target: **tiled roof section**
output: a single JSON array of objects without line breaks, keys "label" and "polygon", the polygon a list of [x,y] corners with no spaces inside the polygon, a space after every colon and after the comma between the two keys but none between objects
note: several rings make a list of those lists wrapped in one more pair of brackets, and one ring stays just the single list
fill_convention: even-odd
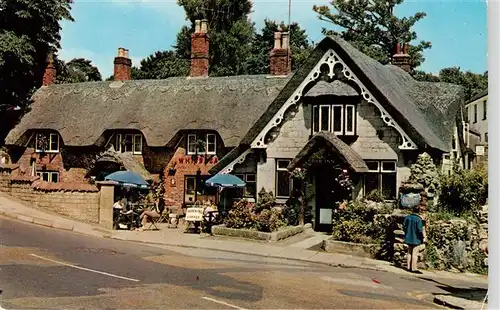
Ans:
[{"label": "tiled roof section", "polygon": [[348,164],[355,172],[360,173],[368,172],[368,168],[364,160],[352,148],[337,137],[334,133],[328,132],[320,132],[313,136],[306,144],[289,165],[287,168],[291,170],[300,166],[303,162],[307,160],[310,155],[319,148],[325,148],[335,153]]},{"label": "tiled roof section", "polygon": [[94,144],[106,129],[136,129],[142,131],[149,146],[165,146],[175,135],[180,130],[198,129],[215,130],[220,134],[226,146],[235,146],[288,82],[289,78],[256,75],[250,76],[195,78],[171,78],[163,80],[144,80],[117,82],[93,82],[53,85],[41,88],[33,96],[34,102],[32,109],[9,134],[6,139],[6,144],[18,144],[30,129],[51,129],[59,132],[65,144],[71,146],[86,146]]},{"label": "tiled roof section", "polygon": [[484,90],[480,92],[474,96],[467,102],[465,103],[467,104],[477,100],[488,95],[488,89]]},{"label": "tiled roof section", "polygon": [[19,168],[19,164],[0,164],[0,169],[10,170],[14,170],[18,168]]},{"label": "tiled roof section", "polygon": [[97,186],[91,184],[81,183],[66,183],[62,182],[60,183],[55,183],[47,182],[40,180],[36,180],[32,185],[33,188],[37,190],[50,191],[59,191],[82,192],[99,192]]},{"label": "tiled roof section", "polygon": [[16,175],[18,176],[13,176],[11,179],[11,181],[26,182],[32,182],[40,178],[38,176],[20,175]]}]

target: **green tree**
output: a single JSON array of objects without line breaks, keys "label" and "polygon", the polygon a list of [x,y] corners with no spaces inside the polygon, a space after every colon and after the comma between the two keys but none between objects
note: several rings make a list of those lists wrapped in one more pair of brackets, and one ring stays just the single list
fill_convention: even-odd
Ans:
[{"label": "green tree", "polygon": [[439,75],[440,81],[443,82],[452,83],[460,85],[464,87],[465,95],[465,100],[470,100],[474,96],[480,92],[488,88],[488,76],[487,72],[480,74],[473,73],[470,71],[464,72],[460,70],[460,67],[452,67],[440,70]]},{"label": "green tree", "polygon": [[66,63],[62,60],[56,59],[56,68],[57,72],[56,81],[57,84],[68,83],[77,83],[91,81],[101,81],[102,79],[101,75],[97,67],[93,66],[91,63],[91,61],[83,58],[75,58],[70,61]]},{"label": "green tree", "polygon": [[[408,17],[399,18],[394,14],[394,10],[398,5],[402,4],[405,0],[355,0],[351,1],[339,0],[335,0],[331,1],[332,10],[329,6],[314,6],[313,10],[317,13],[320,20],[327,21],[343,29],[339,32],[323,28],[323,33],[328,35],[335,34],[350,42],[355,47],[362,52],[384,64],[389,63],[395,51],[396,43],[402,43],[409,42],[417,39],[417,34],[412,29],[415,24],[427,15],[423,12],[418,12],[412,16]],[[412,68],[416,68],[424,62],[423,51],[431,47],[431,43],[427,41],[422,41],[416,45],[410,45],[408,53],[411,57],[411,62]]]},{"label": "green tree", "polygon": [[[48,53],[60,48],[60,21],[65,20],[73,21],[70,12],[72,0],[46,0],[42,1],[24,0],[1,0],[0,5],[0,113],[10,106],[19,106],[21,110],[20,116],[28,110],[30,103],[30,99],[32,92],[41,86]],[[19,118],[8,117],[9,125],[2,121],[2,125],[0,129],[0,145],[3,144],[5,135]]]},{"label": "green tree", "polygon": [[178,0],[178,4],[183,7],[186,13],[186,20],[190,21],[191,25],[182,27],[176,39],[175,50],[178,55],[186,59],[190,59],[191,39],[191,35],[194,30],[194,22],[198,19],[207,19],[208,23],[210,40],[210,75],[215,76],[226,76],[248,74],[248,67],[246,61],[250,55],[251,51],[251,44],[254,32],[254,26],[247,16],[251,13],[252,3],[248,0]]},{"label": "green tree", "polygon": [[140,61],[139,74],[134,78],[139,79],[165,79],[169,77],[182,76],[188,75],[189,71],[189,61],[180,57],[173,51],[157,51],[157,52]]},{"label": "green tree", "polygon": [[[260,33],[255,33],[254,36],[252,45],[251,56],[248,61],[248,66],[249,74],[265,74],[269,73],[269,54],[274,45],[274,34],[279,28],[285,31],[289,30],[287,25],[283,22],[279,23],[266,19],[265,24]],[[291,36],[290,43],[292,54],[292,70],[297,69],[307,58],[312,50],[312,45],[308,38],[305,30],[301,29],[298,23],[295,22],[290,24],[290,30]]]}]

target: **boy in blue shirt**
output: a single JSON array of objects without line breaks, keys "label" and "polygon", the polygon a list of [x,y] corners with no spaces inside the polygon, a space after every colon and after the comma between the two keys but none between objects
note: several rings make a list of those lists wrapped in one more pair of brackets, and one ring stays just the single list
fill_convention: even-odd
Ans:
[{"label": "boy in blue shirt", "polygon": [[405,242],[408,246],[407,267],[409,272],[420,273],[417,269],[418,254],[421,243],[422,245],[425,241],[425,234],[423,222],[422,218],[418,215],[420,208],[418,205],[413,208],[413,213],[405,217],[403,225],[403,228],[405,236]]}]

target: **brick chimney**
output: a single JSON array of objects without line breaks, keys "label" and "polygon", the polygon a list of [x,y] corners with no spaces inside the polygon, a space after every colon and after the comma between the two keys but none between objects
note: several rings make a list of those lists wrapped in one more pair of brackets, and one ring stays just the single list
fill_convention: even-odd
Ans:
[{"label": "brick chimney", "polygon": [[124,48],[119,48],[118,51],[118,55],[114,60],[114,80],[116,81],[120,81],[131,80],[131,72],[132,62],[130,58],[129,57],[129,50]]},{"label": "brick chimney", "polygon": [[192,35],[191,48],[191,60],[190,77],[205,77],[209,75],[209,47],[208,24],[208,20],[195,20],[195,31]]},{"label": "brick chimney", "polygon": [[399,44],[399,42],[396,46],[396,53],[393,55],[392,64],[399,67],[408,72],[411,72],[412,68],[411,67],[410,61],[410,57],[408,53],[409,43]]},{"label": "brick chimney", "polygon": [[51,85],[55,83],[56,79],[56,69],[53,58],[53,54],[49,53],[46,60],[47,62],[46,67],[44,72],[42,85],[45,86]]},{"label": "brick chimney", "polygon": [[270,53],[270,71],[272,75],[285,76],[291,73],[291,58],[290,41],[289,32],[283,32],[279,29],[274,35],[274,46]]}]

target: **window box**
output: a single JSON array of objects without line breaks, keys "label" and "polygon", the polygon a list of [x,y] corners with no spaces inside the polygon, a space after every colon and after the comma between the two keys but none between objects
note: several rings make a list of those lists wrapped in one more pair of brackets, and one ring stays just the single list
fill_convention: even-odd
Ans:
[{"label": "window box", "polygon": [[312,129],[313,133],[317,133],[321,131],[329,131],[341,136],[356,136],[356,118],[357,114],[356,109],[356,105],[350,104],[335,104],[327,105],[321,104],[323,105],[313,105],[312,110]]}]

